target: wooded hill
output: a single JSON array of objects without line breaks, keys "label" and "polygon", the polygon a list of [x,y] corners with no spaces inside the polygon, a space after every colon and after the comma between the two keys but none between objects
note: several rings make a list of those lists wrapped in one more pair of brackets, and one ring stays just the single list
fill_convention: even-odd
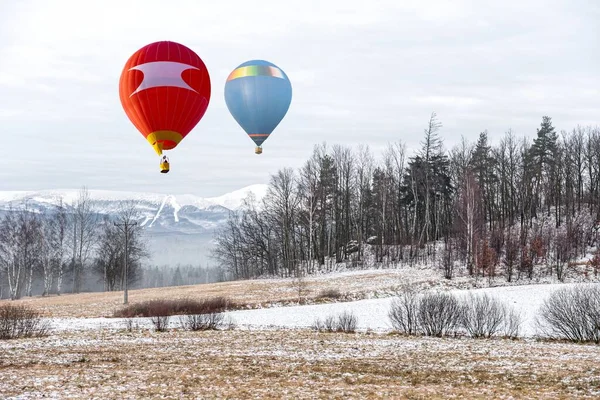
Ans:
[{"label": "wooded hill", "polygon": [[[299,170],[284,167],[271,177],[268,193],[259,205],[250,200],[244,208],[231,214],[228,224],[217,234],[213,256],[236,278],[250,278],[260,276],[297,276],[327,268],[333,263],[348,263],[348,267],[369,267],[371,263],[437,263],[450,279],[458,268],[464,268],[467,273],[485,275],[503,273],[510,281],[514,274],[531,277],[535,265],[545,265],[549,274],[555,273],[561,280],[565,266],[586,254],[595,239],[595,221],[600,218],[599,190],[600,182],[600,128],[590,126],[557,132],[550,117],[544,116],[534,137],[517,137],[510,129],[492,145],[487,131],[481,132],[476,143],[469,143],[463,138],[460,144],[449,150],[445,150],[440,133],[441,125],[433,112],[424,132],[420,150],[409,156],[403,141],[391,142],[378,160],[366,144],[355,147],[316,145],[312,155]],[[375,260],[365,260],[365,247],[370,247]]]}]

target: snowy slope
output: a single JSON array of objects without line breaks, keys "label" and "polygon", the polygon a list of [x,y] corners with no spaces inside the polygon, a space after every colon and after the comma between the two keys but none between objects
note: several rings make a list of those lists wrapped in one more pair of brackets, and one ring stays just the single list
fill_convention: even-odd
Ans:
[{"label": "snowy slope", "polygon": [[[388,315],[393,297],[370,299],[351,302],[300,306],[271,308],[259,310],[251,310],[235,311],[228,313],[239,325],[250,328],[278,327],[295,328],[310,327],[316,318],[324,319],[328,316],[334,314],[336,315],[344,311],[351,311],[357,316],[357,328],[364,330],[369,329],[380,332],[393,330]],[[523,324],[521,334],[527,337],[536,335],[536,327],[535,318],[538,310],[551,293],[560,288],[573,286],[578,284],[536,284],[530,285],[512,286],[448,291],[460,297],[470,293],[477,294],[486,293],[513,307],[521,316]],[[600,285],[596,282],[592,285]]]},{"label": "snowy slope", "polygon": [[[225,313],[239,328],[250,329],[265,329],[282,328],[286,329],[305,328],[310,328],[316,318],[324,319],[331,315],[336,315],[345,311],[351,311],[357,316],[357,328],[362,331],[371,330],[377,332],[388,332],[392,330],[388,314],[393,297],[363,300],[358,301],[311,305],[267,308],[263,309],[235,311]],[[533,337],[538,333],[535,318],[540,307],[550,294],[559,288],[572,286],[575,284],[539,284],[516,286],[487,288],[471,290],[455,290],[450,292],[462,297],[470,293],[486,293],[502,301],[513,308],[521,314],[522,320],[520,337]],[[125,327],[126,319],[120,318],[63,318],[52,320],[53,329],[60,331],[69,331],[107,329],[121,329]],[[150,318],[134,318],[139,327],[152,328]],[[171,327],[176,328],[179,324],[179,318],[175,316],[170,319]],[[600,285],[599,283],[590,283],[594,285]]]},{"label": "snowy slope", "polygon": [[268,189],[268,185],[260,184],[251,185],[218,197],[208,198],[206,200],[214,204],[216,204],[231,210],[239,209],[243,204],[243,202],[249,194],[252,194],[257,202],[257,207],[261,199],[265,197]]}]

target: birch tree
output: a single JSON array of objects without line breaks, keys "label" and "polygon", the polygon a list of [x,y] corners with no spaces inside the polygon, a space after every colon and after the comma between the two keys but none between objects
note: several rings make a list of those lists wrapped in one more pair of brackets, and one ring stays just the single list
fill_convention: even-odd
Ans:
[{"label": "birch tree", "polygon": [[87,188],[83,187],[80,191],[77,199],[74,205],[74,211],[72,215],[72,255],[73,277],[73,293],[79,293],[82,287],[84,267],[90,256],[96,233],[98,218],[92,207],[92,201],[89,195]]}]

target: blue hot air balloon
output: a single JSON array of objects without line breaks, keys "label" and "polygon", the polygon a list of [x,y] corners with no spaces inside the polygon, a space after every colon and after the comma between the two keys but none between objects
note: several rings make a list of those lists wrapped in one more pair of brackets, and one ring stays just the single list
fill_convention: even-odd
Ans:
[{"label": "blue hot air balloon", "polygon": [[252,60],[241,64],[231,72],[226,81],[224,93],[227,106],[230,112],[236,121],[256,144],[255,154],[262,154],[261,146],[285,116],[291,103],[292,95],[292,87],[287,75],[277,66],[267,61],[261,60]]}]

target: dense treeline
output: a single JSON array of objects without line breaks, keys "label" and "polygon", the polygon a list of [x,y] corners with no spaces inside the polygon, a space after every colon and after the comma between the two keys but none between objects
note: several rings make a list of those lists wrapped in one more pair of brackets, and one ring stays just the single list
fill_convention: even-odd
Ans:
[{"label": "dense treeline", "polygon": [[259,204],[250,198],[243,209],[231,214],[227,225],[218,232],[213,256],[236,278],[251,278],[259,276],[293,276],[330,268],[337,263],[345,263],[352,268],[378,263],[438,263],[448,279],[462,266],[471,275],[493,276],[502,271],[508,280],[532,276],[534,267],[541,265],[561,279],[571,262],[584,255],[595,239],[596,220],[600,219],[600,130],[596,127],[576,127],[570,131],[557,132],[550,117],[544,116],[535,136],[518,138],[510,129],[492,147],[487,130],[482,132],[475,144],[464,140],[450,150],[445,149],[440,134],[441,125],[433,112],[425,130],[420,149],[410,156],[402,142],[391,143],[377,161],[368,146],[360,145],[354,149],[338,145],[329,148],[326,144],[316,146],[312,155],[299,170],[284,167],[271,177],[268,193]]}]

